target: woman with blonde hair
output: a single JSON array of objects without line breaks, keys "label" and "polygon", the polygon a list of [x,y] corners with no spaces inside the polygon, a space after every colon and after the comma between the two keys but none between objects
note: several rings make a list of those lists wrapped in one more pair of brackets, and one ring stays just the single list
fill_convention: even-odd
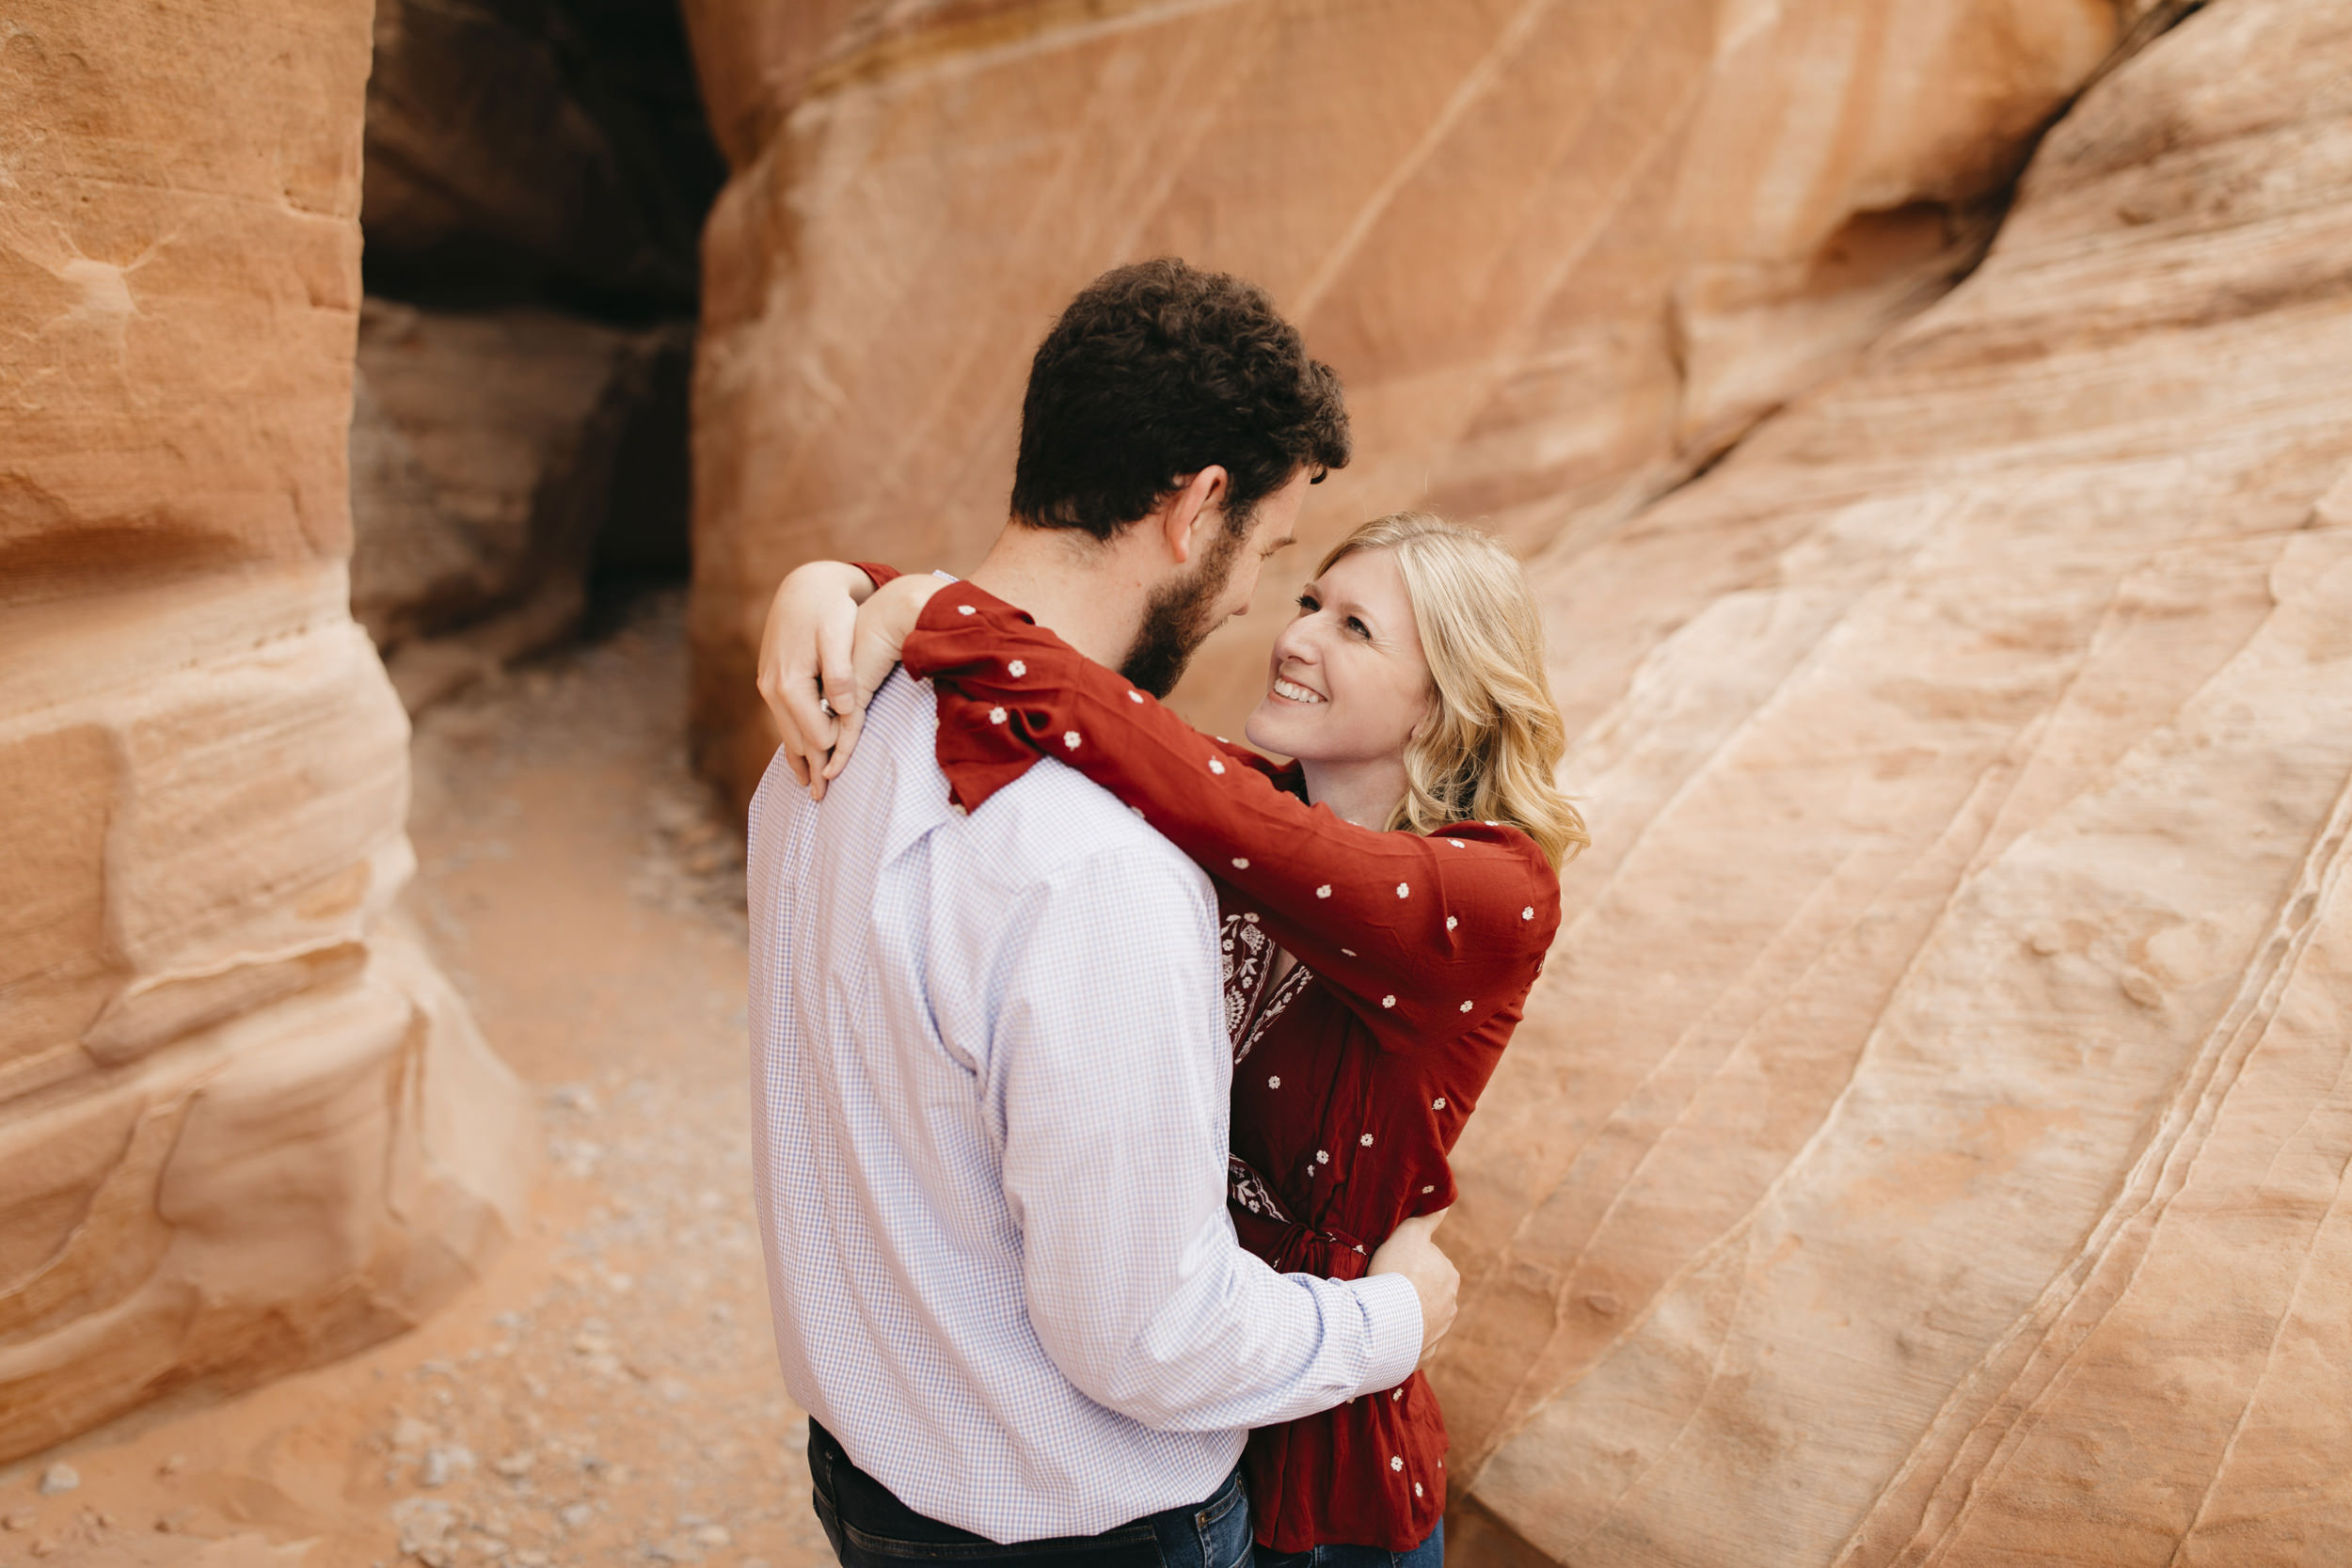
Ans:
[{"label": "woman with blonde hair", "polygon": [[[882,674],[892,653],[937,689],[940,762],[959,804],[971,811],[1044,755],[1072,766],[1126,802],[1215,879],[1219,892],[1224,1001],[1233,1053],[1230,1200],[1240,1240],[1282,1272],[1360,1278],[1376,1245],[1401,1224],[1440,1215],[1455,1196],[1448,1156],[1506,1045],[1558,926],[1558,865],[1588,840],[1579,813],[1553,782],[1565,739],[1544,672],[1541,622],[1518,562],[1486,535],[1422,513],[1400,513],[1360,526],[1325,558],[1271,650],[1266,690],[1245,730],[1253,744],[1295,759],[1286,766],[1198,732],[1159,703],[974,585],[865,568],[881,585],[857,613],[861,673]],[[1432,1568],[1441,1560],[1447,1437],[1436,1399],[1420,1371],[1391,1391],[1252,1434],[1245,1459],[1261,1563],[1311,1558],[1318,1568]],[[770,626],[767,651],[812,642],[817,628],[789,621]]]}]

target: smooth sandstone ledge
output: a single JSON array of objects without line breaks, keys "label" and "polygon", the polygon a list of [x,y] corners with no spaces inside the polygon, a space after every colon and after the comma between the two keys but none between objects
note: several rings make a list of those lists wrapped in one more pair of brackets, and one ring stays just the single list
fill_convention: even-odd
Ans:
[{"label": "smooth sandstone ledge", "polygon": [[405,932],[380,927],[360,973],[193,1035],[113,1073],[89,1092],[0,1118],[0,1166],[12,1172],[0,1244],[0,1455],[28,1453],[156,1395],[198,1381],[227,1390],[345,1353],[415,1323],[465,1284],[520,1216],[531,1162],[512,1130],[527,1114],[522,1089]]},{"label": "smooth sandstone ledge", "polygon": [[30,1452],[167,1390],[199,1381],[226,1389],[342,1354],[414,1323],[472,1277],[518,1218],[532,1161],[523,1088],[489,1051],[390,906],[414,867],[405,833],[407,723],[365,635],[348,617],[339,566],[258,569],[11,612],[0,692],[0,829],[14,851],[0,994],[0,1456]]},{"label": "smooth sandstone ledge", "polygon": [[17,856],[11,906],[0,918],[9,942],[0,986],[9,1003],[0,1026],[0,1101],[133,1057],[184,1032],[323,980],[360,961],[368,930],[407,879],[405,720],[363,632],[320,595],[342,580],[338,572],[262,573],[262,581],[155,591],[128,605],[113,598],[12,629],[15,712],[0,727],[0,819]]}]

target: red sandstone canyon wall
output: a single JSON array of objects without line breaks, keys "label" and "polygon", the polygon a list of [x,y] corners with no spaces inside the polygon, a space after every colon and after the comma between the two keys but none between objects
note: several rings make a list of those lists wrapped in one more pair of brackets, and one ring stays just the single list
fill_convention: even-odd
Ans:
[{"label": "red sandstone canyon wall", "polygon": [[0,1458],[25,1452],[193,1379],[234,1384],[336,1354],[414,1322],[472,1275],[521,1201],[523,1101],[448,987],[402,933],[393,902],[408,872],[406,723],[376,655],[348,611],[347,436],[358,303],[360,146],[371,7],[161,8],[109,0],[28,0],[0,24]]},{"label": "red sandstone canyon wall", "polygon": [[1960,289],[1876,345],[1857,371],[1759,431],[1706,478],[1540,575],[1597,849],[1570,873],[1565,929],[1529,1018],[1466,1143],[1455,1243],[1476,1259],[1442,1379],[1478,1498],[1560,1562],[2319,1564],[2352,1559],[2352,32],[2344,0],[2225,0],[2198,12],[2092,89],[2043,143],[1989,259]]},{"label": "red sandstone canyon wall", "polygon": [[[2100,73],[2141,13],[2095,5],[1681,4],[754,7],[691,5],[715,128],[736,171],[706,234],[694,621],[707,765],[741,791],[767,758],[748,662],[765,593],[792,562],[824,552],[967,567],[1000,521],[1025,356],[1062,298],[1104,264],[1169,250],[1263,278],[1348,379],[1363,458],[1310,508],[1315,539],[1402,501],[1488,520],[1534,562],[1596,847],[1566,874],[1567,921],[1526,1023],[1459,1152],[1465,1311],[1436,1369],[1454,1429],[1461,1560],[1575,1564],[2331,1563],[2352,1559],[2352,3],[2216,0]],[[1183,693],[1198,713],[1231,716],[1268,635],[1266,611],[1227,633]]]},{"label": "red sandstone canyon wall", "polygon": [[[1293,575],[1345,523],[1406,503],[1483,516],[1526,549],[1604,531],[1702,466],[1763,413],[1818,382],[1974,261],[2031,138],[2112,49],[2127,20],[2106,0],[1889,5],[1881,0],[1562,0],[1428,6],[1391,0],[1245,5],[760,6],[689,0],[712,124],[736,170],[708,224],[697,402],[696,711],[712,769],[746,796],[771,744],[746,679],[765,595],[782,571],[807,556],[863,551],[968,568],[1002,519],[1025,358],[1058,307],[1089,277],[1119,261],[1168,252],[1263,281],[1348,383],[1361,456],[1319,495]],[[1269,610],[1212,642],[1184,695],[1198,712],[1223,716],[1255,682]]]}]

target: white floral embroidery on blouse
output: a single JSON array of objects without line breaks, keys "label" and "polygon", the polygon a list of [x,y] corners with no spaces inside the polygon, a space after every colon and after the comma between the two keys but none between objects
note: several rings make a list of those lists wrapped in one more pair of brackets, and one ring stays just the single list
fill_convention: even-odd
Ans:
[{"label": "white floral embroidery on blouse", "polygon": [[1263,1005],[1235,1053],[1236,1064],[1245,1059],[1275,1022],[1302,991],[1312,974],[1304,964],[1294,964]]},{"label": "white floral embroidery on blouse", "polygon": [[1239,916],[1226,916],[1220,941],[1226,1032],[1230,1039],[1239,1032],[1248,1004],[1257,990],[1260,970],[1269,955],[1270,942],[1262,928]]},{"label": "white floral embroidery on blouse", "polygon": [[1254,1170],[1239,1158],[1229,1156],[1229,1191],[1233,1200],[1248,1211],[1279,1222],[1287,1221],[1288,1217],[1271,1191]]}]

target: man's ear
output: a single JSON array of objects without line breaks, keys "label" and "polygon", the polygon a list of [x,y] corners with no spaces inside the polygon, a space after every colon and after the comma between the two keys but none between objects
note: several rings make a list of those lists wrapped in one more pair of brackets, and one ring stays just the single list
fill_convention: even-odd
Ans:
[{"label": "man's ear", "polygon": [[1172,562],[1179,565],[1188,565],[1223,527],[1222,506],[1231,484],[1226,469],[1214,464],[1196,472],[1168,502],[1160,519]]}]

